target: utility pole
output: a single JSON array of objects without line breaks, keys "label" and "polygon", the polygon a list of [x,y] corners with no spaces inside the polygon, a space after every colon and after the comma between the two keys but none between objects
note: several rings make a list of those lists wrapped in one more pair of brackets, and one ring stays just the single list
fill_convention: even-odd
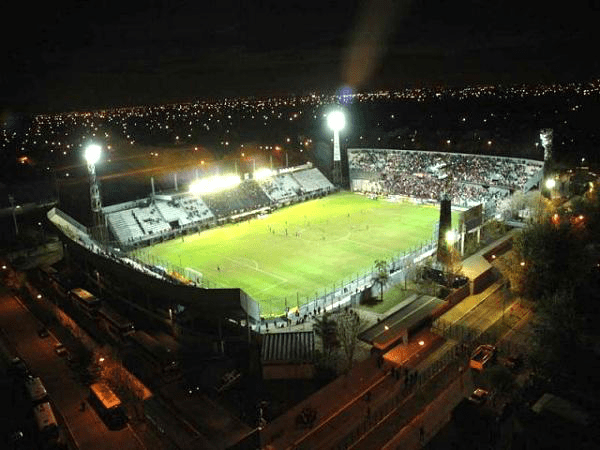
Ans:
[{"label": "utility pole", "polygon": [[12,215],[15,229],[15,233],[17,237],[19,234],[18,223],[17,225],[16,215],[15,211],[14,198],[12,194],[9,194],[8,197],[12,210]]}]

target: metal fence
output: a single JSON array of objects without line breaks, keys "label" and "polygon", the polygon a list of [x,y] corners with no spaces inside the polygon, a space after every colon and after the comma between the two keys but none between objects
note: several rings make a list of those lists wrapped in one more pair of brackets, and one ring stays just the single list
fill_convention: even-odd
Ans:
[{"label": "metal fence", "polygon": [[521,353],[526,353],[528,343],[524,342],[516,342],[509,340],[504,340],[500,341],[505,330],[497,327],[491,327],[484,331],[471,327],[459,324],[451,324],[439,319],[432,324],[432,331],[447,338],[457,341],[473,351],[477,346],[485,344],[494,344],[498,349],[501,354],[507,355]]},{"label": "metal fence", "polygon": [[[360,300],[361,293],[375,284],[374,280],[380,270],[373,266],[368,269],[351,277],[342,279],[334,283],[331,287],[321,289],[312,295],[302,295],[298,292],[287,297],[282,298],[260,299],[261,317],[272,317],[293,316],[302,317],[327,311],[338,310],[350,305],[356,305]],[[231,287],[212,281],[201,273],[189,268],[184,268],[182,264],[176,264],[171,261],[157,256],[144,249],[132,250],[128,257],[142,264],[146,264],[164,271],[172,276],[181,276],[183,280],[188,280],[201,287],[209,289]],[[387,270],[395,279],[404,279],[406,271],[437,249],[437,239],[429,241],[390,258],[387,262]]]},{"label": "metal fence", "polygon": [[[524,353],[526,344],[513,342],[509,340],[498,342],[501,336],[499,331],[482,331],[467,326],[450,324],[437,319],[431,330],[455,341],[454,345],[445,352],[429,365],[418,372],[412,372],[413,382],[406,383],[402,375],[395,391],[386,402],[378,408],[373,410],[359,425],[345,434],[337,443],[334,448],[342,450],[350,447],[362,437],[374,431],[382,423],[393,416],[396,420],[392,423],[386,423],[385,432],[391,434],[390,438],[402,429],[414,416],[423,407],[437,395],[438,391],[451,382],[458,373],[457,368],[466,367],[472,352],[481,344],[495,344],[501,354],[507,355],[520,353]],[[413,402],[408,404],[411,394]]]},{"label": "metal fence", "polygon": [[[372,432],[386,421],[393,416],[396,420],[394,424],[386,423],[385,432],[391,434],[390,439],[394,435],[409,422],[415,414],[438,394],[439,390],[444,388],[447,384],[453,380],[452,375],[460,373],[455,368],[466,366],[469,354],[467,349],[457,345],[446,352],[430,366],[419,372],[414,372],[401,376],[397,383],[397,387],[392,395],[379,407],[370,412],[360,424],[340,438],[333,448],[342,450],[350,447],[361,438]],[[447,371],[448,375],[441,372]]]}]

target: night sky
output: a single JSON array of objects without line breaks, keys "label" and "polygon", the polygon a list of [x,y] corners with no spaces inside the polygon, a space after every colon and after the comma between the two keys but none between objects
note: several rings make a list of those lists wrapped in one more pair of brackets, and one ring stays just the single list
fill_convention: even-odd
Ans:
[{"label": "night sky", "polygon": [[335,91],[345,84],[356,90],[409,87],[436,84],[461,85],[474,83],[556,81],[597,77],[600,72],[597,50],[599,39],[600,0],[557,2],[535,0],[471,1],[428,0],[400,1],[227,1],[65,1],[53,2],[12,2],[3,5],[3,17],[10,27],[2,26],[3,65],[0,81],[0,101],[4,109],[27,111],[57,111],[194,100],[200,98]]}]

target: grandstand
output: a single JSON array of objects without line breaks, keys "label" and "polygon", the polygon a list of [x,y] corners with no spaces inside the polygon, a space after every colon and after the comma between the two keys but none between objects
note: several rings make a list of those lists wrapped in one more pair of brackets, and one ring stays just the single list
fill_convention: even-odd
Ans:
[{"label": "grandstand", "polygon": [[288,174],[281,174],[280,176],[267,178],[260,181],[260,184],[263,190],[273,202],[280,203],[284,203],[292,201],[300,195],[301,191],[300,185],[296,182],[292,176]]},{"label": "grandstand", "polygon": [[319,170],[308,165],[273,173],[259,180],[248,179],[219,191],[197,194],[175,192],[171,195],[154,195],[148,198],[134,202],[128,202],[103,208],[110,232],[122,248],[129,248],[171,238],[188,230],[196,231],[201,228],[236,220],[257,214],[266,210],[320,196],[334,191],[334,187]]},{"label": "grandstand", "polygon": [[443,193],[450,195],[454,205],[468,207],[481,203],[492,205],[516,190],[528,190],[538,184],[542,176],[543,162],[527,159],[451,153],[431,152],[407,150],[371,149],[348,149],[348,159],[352,191],[369,192],[405,196],[427,201],[437,202]]},{"label": "grandstand", "polygon": [[314,168],[315,169],[310,169],[293,173],[293,176],[300,186],[301,190],[305,193],[326,193],[333,190],[333,185],[327,179],[318,169]]}]

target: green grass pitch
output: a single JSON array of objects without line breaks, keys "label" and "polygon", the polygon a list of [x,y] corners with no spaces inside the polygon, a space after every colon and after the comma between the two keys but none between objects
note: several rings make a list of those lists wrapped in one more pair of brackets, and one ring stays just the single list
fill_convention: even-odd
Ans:
[{"label": "green grass pitch", "polygon": [[283,208],[265,217],[212,229],[196,234],[158,244],[144,250],[139,257],[151,261],[157,259],[170,264],[199,272],[210,282],[210,287],[240,287],[261,304],[261,315],[282,314],[286,304],[291,307],[296,306],[298,294],[301,303],[330,291],[334,284],[367,271],[377,259],[387,259],[429,241],[432,237],[434,223],[439,219],[439,209],[435,207],[368,199],[364,196],[345,192]]}]

